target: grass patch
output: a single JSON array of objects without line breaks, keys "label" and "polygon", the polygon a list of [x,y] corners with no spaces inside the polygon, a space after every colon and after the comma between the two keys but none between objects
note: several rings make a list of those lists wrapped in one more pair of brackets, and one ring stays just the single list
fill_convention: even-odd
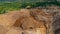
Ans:
[{"label": "grass patch", "polygon": [[26,2],[22,3],[18,2],[12,2],[10,3],[0,3],[0,14],[2,14],[6,12],[8,10],[18,10],[24,8],[34,8],[40,6],[48,6],[55,5],[60,6],[60,2]]}]

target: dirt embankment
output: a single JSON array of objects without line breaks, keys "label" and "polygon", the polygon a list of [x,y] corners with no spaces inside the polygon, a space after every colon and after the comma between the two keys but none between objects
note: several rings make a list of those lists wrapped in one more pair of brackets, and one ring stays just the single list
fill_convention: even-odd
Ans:
[{"label": "dirt embankment", "polygon": [[[35,8],[35,9],[22,9],[17,11],[11,11],[11,12],[5,14],[2,14],[0,15],[0,24],[1,25],[0,28],[1,30],[0,31],[1,33],[0,34],[54,34],[54,32],[56,29],[53,30],[54,27],[58,25],[53,25],[55,20],[56,21],[56,19],[54,19],[59,17],[56,17],[57,14],[59,14],[59,13],[55,14],[56,12],[52,12],[51,10],[48,9],[47,11],[46,9],[39,9],[39,8]],[[49,12],[50,10],[51,12]],[[59,29],[58,27],[57,29]],[[49,10],[49,11],[48,10]],[[58,23],[59,23],[59,22]]]}]

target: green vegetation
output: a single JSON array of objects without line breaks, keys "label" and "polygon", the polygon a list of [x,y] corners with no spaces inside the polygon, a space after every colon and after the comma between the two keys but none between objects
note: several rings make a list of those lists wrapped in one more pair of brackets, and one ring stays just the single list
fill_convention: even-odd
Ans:
[{"label": "green vegetation", "polygon": [[6,2],[0,3],[0,14],[4,13],[8,10],[18,10],[24,8],[34,8],[40,6],[48,6],[55,5],[60,6],[60,2],[55,2],[57,1],[53,2],[23,2],[25,3],[21,2]]}]

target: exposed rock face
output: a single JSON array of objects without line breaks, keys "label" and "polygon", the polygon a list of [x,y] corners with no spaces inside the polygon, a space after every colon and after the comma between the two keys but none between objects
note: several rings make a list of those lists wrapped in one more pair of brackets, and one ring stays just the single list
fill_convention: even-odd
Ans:
[{"label": "exposed rock face", "polygon": [[[56,21],[58,21],[58,23],[60,24],[59,22],[60,19],[59,18],[59,16],[56,17],[57,14],[55,14],[55,12],[48,12],[48,11],[44,11],[45,9],[36,9],[36,8],[35,9],[22,9],[17,11],[11,11],[12,12],[6,13],[6,14],[2,14],[0,15],[0,24],[2,26],[0,31],[1,33],[0,34],[54,34],[54,31],[56,31],[56,29],[59,29],[58,27],[60,27],[60,26],[58,26],[58,25]],[[55,28],[55,25],[57,28]],[[57,18],[56,20],[55,18]],[[55,29],[53,29],[54,27]],[[58,15],[59,15],[59,14]],[[3,29],[3,30],[2,30]],[[2,31],[1,30],[2,30]],[[3,33],[2,33],[3,32]]]}]

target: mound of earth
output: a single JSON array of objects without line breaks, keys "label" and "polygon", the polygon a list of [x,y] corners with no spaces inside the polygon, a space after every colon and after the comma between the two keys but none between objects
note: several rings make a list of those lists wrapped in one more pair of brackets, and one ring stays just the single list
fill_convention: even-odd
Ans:
[{"label": "mound of earth", "polygon": [[[0,15],[0,24],[1,26],[0,27],[1,31],[0,29],[0,34],[54,34],[54,32],[57,28],[58,30],[58,27],[54,29],[53,28],[58,25],[53,25],[55,20],[57,19],[55,19],[56,17],[55,12],[51,13],[52,12],[43,11],[46,9],[42,9],[36,8],[34,9],[22,9],[17,11],[13,11],[3,14]],[[57,18],[58,18],[58,17],[57,16]],[[53,21],[53,19],[54,19],[54,20]]]}]

